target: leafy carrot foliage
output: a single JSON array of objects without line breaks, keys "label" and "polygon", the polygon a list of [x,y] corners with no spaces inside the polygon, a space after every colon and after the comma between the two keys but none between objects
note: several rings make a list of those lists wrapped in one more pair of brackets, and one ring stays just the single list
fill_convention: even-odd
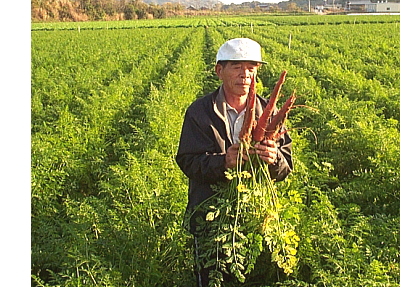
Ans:
[{"label": "leafy carrot foliage", "polygon": [[[256,217],[255,202],[246,202],[247,189],[233,190],[240,198],[240,214],[236,225],[249,232],[241,238],[242,230],[228,226],[224,233],[232,238],[234,233],[236,245],[219,249],[226,256],[236,254],[228,266],[245,283],[237,282],[236,286],[342,286],[400,286],[400,222],[399,218],[400,166],[399,16],[368,16],[282,17],[250,16],[115,22],[116,27],[97,22],[77,23],[33,23],[32,38],[32,191],[32,256],[32,286],[194,286],[192,237],[184,231],[181,223],[187,198],[187,181],[173,160],[184,109],[196,98],[216,88],[218,84],[212,69],[214,56],[219,46],[231,37],[251,37],[262,45],[265,62],[258,75],[257,91],[265,96],[275,84],[282,70],[290,70],[281,94],[288,95],[296,88],[297,102],[319,109],[319,114],[306,109],[292,109],[287,126],[310,128],[291,130],[295,171],[284,181],[272,184],[281,204],[282,230],[294,230],[299,238],[296,255],[297,263],[291,274],[285,274],[267,251],[269,245],[261,243],[266,234],[253,232],[256,227],[268,223],[273,232],[273,221]],[[219,203],[220,214],[239,202],[224,201]],[[205,223],[215,225],[220,215],[213,209],[214,220]],[[242,183],[249,186],[249,179],[241,174]]]}]

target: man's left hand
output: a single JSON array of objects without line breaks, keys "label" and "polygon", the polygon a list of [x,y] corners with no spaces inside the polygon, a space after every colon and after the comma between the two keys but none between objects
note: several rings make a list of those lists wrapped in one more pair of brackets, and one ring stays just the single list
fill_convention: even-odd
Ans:
[{"label": "man's left hand", "polygon": [[256,154],[258,154],[260,158],[261,159],[269,164],[275,164],[277,160],[277,155],[278,151],[277,144],[275,141],[271,140],[265,140],[260,143],[255,145]]}]

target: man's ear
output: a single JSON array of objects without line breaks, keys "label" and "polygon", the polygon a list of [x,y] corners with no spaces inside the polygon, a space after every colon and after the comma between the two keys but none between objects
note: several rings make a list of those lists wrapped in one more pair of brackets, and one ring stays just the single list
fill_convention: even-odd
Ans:
[{"label": "man's ear", "polygon": [[218,77],[221,79],[221,72],[223,68],[224,67],[220,64],[216,64],[214,70],[215,68],[215,71]]}]

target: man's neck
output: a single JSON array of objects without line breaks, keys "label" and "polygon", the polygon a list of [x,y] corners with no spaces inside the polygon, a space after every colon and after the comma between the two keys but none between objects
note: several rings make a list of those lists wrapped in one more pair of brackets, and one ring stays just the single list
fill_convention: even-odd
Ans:
[{"label": "man's neck", "polygon": [[238,113],[239,113],[246,108],[246,103],[247,95],[229,95],[225,93],[224,95],[226,101],[231,107],[236,109]]}]

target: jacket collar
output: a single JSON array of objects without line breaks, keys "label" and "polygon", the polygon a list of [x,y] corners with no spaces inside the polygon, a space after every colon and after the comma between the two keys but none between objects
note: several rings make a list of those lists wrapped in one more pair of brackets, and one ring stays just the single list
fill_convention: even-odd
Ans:
[{"label": "jacket collar", "polygon": [[224,123],[228,140],[232,143],[232,139],[227,113],[227,104],[225,99],[225,95],[223,89],[223,85],[221,85],[214,94],[213,97],[213,106],[214,110],[218,117],[220,117]]}]

